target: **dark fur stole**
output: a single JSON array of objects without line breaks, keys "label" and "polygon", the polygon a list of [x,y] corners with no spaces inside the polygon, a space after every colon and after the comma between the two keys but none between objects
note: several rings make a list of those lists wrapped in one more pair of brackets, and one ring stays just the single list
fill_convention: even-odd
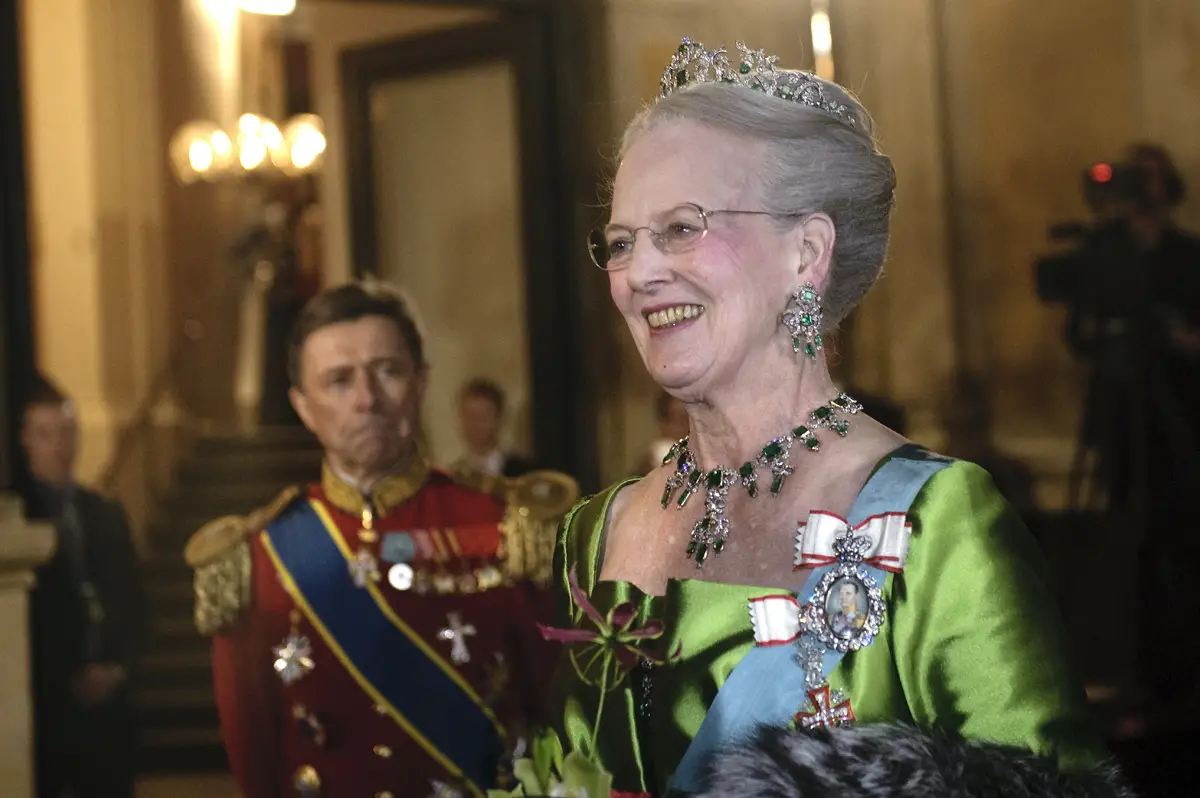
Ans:
[{"label": "dark fur stole", "polygon": [[698,798],[1017,798],[1133,798],[1133,793],[1121,785],[1116,768],[1108,764],[1082,773],[1062,774],[1055,762],[1022,749],[982,741],[966,740],[944,731],[920,729],[902,724],[866,724],[808,731],[764,728],[750,745],[730,749],[714,757],[705,789]]}]

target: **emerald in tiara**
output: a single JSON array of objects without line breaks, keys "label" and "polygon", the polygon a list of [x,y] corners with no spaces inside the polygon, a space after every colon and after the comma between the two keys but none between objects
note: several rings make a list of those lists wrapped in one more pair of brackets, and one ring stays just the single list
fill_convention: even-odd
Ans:
[{"label": "emerald in tiara", "polygon": [[777,68],[778,56],[769,56],[762,50],[751,50],[742,42],[736,43],[737,59],[732,59],[724,47],[708,50],[699,42],[684,38],[663,74],[660,84],[659,100],[683,88],[700,83],[723,83],[741,86],[820,110],[853,127],[857,125],[857,119],[851,107],[826,97],[824,82],[811,73]]}]

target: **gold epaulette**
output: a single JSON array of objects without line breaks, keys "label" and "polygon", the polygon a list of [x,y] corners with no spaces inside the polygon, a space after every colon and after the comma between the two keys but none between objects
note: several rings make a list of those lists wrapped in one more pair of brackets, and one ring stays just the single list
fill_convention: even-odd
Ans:
[{"label": "gold epaulette", "polygon": [[529,473],[519,478],[506,480],[505,502],[507,506],[502,525],[505,569],[509,578],[516,580],[528,580],[540,586],[548,585],[551,579],[554,550],[560,522],[581,495],[579,485],[572,477],[560,472],[543,470]]},{"label": "gold epaulette", "polygon": [[194,615],[196,627],[203,636],[219,633],[236,621],[251,603],[252,563],[250,540],[304,492],[299,486],[290,486],[269,504],[244,516],[225,516],[207,523],[191,536],[185,547],[184,558],[194,571],[195,609]]}]

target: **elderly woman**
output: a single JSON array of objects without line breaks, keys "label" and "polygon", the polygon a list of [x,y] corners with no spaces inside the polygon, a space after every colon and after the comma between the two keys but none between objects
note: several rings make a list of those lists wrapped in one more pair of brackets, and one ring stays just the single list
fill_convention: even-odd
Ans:
[{"label": "elderly woman", "polygon": [[[895,180],[892,162],[878,151],[866,111],[840,87],[809,74],[778,69],[775,58],[741,47],[732,54],[685,40],[664,73],[660,98],[626,130],[607,223],[588,242],[649,373],[662,388],[686,403],[690,431],[647,476],[613,485],[574,508],[560,542],[557,574],[577,627],[624,628],[624,652],[642,660],[629,673],[601,674],[606,657],[575,656],[560,733],[562,745],[604,766],[618,791],[703,793],[712,774],[736,773],[711,794],[826,795],[782,788],[791,778],[836,780],[854,757],[798,755],[797,740],[836,748],[840,734],[860,751],[888,752],[874,780],[900,779],[919,794],[938,794],[937,783],[910,778],[921,734],[973,752],[972,740],[998,744],[1054,783],[1059,771],[1079,774],[1101,764],[1106,754],[1089,725],[1083,692],[1068,664],[1062,632],[1033,541],[981,468],[928,453],[865,415],[831,380],[821,338],[844,318],[874,283],[885,260]],[[766,736],[741,759],[721,760],[724,751],[773,727],[795,739]],[[883,729],[906,749],[862,748],[863,732]],[[910,794],[865,791],[864,773],[845,771],[847,794]],[[667,658],[651,665],[648,645]],[[766,785],[753,786],[757,766]]]}]

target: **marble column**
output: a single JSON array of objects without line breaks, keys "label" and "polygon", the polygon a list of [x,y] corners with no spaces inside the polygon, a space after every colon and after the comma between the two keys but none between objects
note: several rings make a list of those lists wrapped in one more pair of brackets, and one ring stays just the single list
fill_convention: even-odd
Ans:
[{"label": "marble column", "polygon": [[33,716],[28,613],[29,592],[34,586],[34,569],[49,558],[55,546],[53,527],[47,523],[32,523],[25,520],[20,500],[13,494],[0,493],[0,638],[6,642],[4,656],[0,658],[0,738],[6,742],[0,751],[0,781],[8,798],[32,798],[34,794]]}]

